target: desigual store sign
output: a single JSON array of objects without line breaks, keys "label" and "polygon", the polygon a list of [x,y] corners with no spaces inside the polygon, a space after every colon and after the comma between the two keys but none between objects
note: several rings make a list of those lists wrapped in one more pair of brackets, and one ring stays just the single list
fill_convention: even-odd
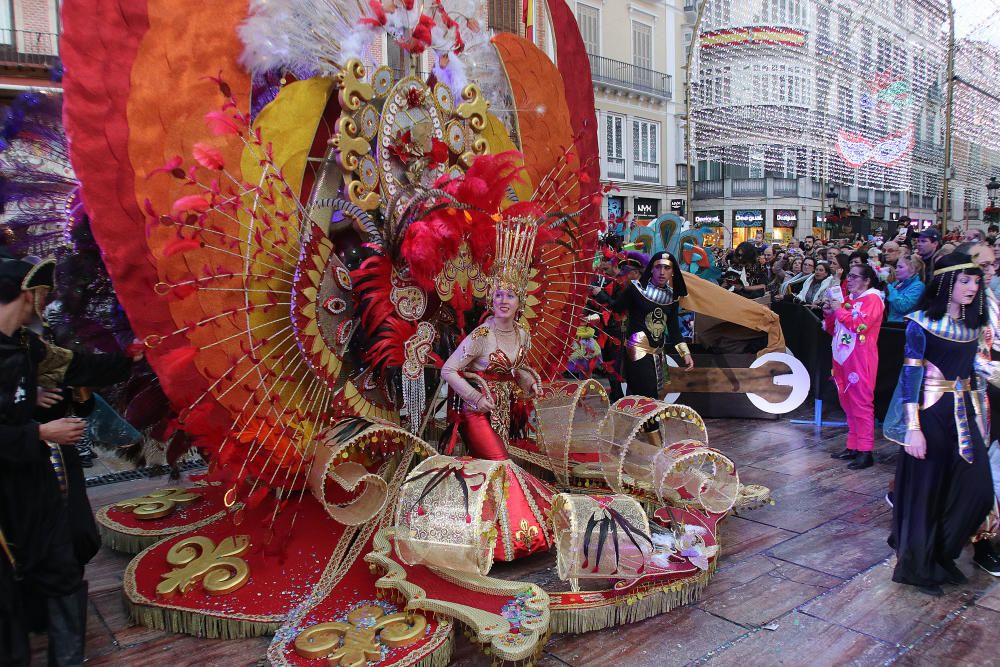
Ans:
[{"label": "desigual store sign", "polygon": [[778,209],[774,211],[774,227],[789,228],[795,228],[798,223],[798,211],[794,210]]},{"label": "desigual store sign", "polygon": [[764,227],[764,215],[763,210],[755,209],[749,209],[745,210],[734,210],[734,227]]},{"label": "desigual store sign", "polygon": [[694,226],[723,226],[723,211],[718,210],[716,211],[703,211],[694,213],[693,222]]}]

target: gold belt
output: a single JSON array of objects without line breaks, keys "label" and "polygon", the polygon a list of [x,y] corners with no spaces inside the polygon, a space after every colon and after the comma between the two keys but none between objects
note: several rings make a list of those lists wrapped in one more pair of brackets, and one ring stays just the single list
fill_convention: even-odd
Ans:
[{"label": "gold belt", "polygon": [[927,409],[937,403],[945,393],[964,394],[970,390],[970,382],[968,378],[960,378],[953,380],[946,380],[942,378],[932,377],[925,377],[923,384],[923,394],[922,409]]},{"label": "gold belt", "polygon": [[662,353],[662,347],[653,347],[650,343],[648,338],[645,332],[641,331],[635,333],[628,339],[627,344],[628,352],[630,360],[637,361],[648,355],[653,355]]}]

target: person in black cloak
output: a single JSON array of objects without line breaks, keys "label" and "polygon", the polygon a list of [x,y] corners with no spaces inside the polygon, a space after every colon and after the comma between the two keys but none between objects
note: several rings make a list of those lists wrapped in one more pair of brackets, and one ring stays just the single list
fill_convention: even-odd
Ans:
[{"label": "person in black cloak", "polygon": [[49,641],[49,665],[68,666],[83,664],[87,596],[82,567],[95,550],[91,530],[79,530],[79,502],[87,503],[80,469],[73,445],[84,432],[85,422],[77,418],[61,418],[38,423],[37,408],[52,406],[51,397],[39,396],[39,378],[45,376],[68,386],[99,386],[121,380],[129,374],[131,361],[122,355],[97,355],[67,350],[49,344],[25,326],[40,312],[47,294],[53,288],[54,260],[33,263],[15,257],[0,247],[0,665],[28,665],[30,658],[28,632],[45,623]]},{"label": "person in black cloak", "polygon": [[687,295],[683,272],[673,255],[662,250],[651,257],[641,277],[628,284],[611,306],[611,311],[627,314],[627,332],[624,376],[629,394],[659,399],[661,390],[665,382],[665,346],[670,343],[684,362],[686,369],[694,368],[694,362],[687,344],[683,342],[679,321],[679,299]]},{"label": "person in black cloak", "polygon": [[990,467],[984,442],[985,375],[996,381],[996,368],[977,354],[982,328],[987,325],[981,270],[967,254],[953,253],[938,260],[919,310],[906,316],[907,322],[903,369],[884,424],[885,436],[904,446],[905,455],[898,457],[895,480],[893,520],[889,544],[898,554],[892,580],[911,585],[928,594],[942,595],[941,585],[962,583],[967,579],[954,562],[990,512],[994,499]]}]

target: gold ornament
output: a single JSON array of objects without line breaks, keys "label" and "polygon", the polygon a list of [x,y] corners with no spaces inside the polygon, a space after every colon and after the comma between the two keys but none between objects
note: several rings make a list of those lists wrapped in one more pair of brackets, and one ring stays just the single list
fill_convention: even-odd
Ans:
[{"label": "gold ornament", "polygon": [[132,508],[132,513],[135,518],[142,520],[151,520],[158,519],[168,516],[176,509],[178,504],[192,502],[199,499],[201,495],[182,488],[169,487],[152,492],[144,496],[133,498],[116,503],[115,507],[125,509]]},{"label": "gold ornament", "polygon": [[393,648],[411,644],[423,638],[427,624],[426,618],[419,614],[394,613],[387,616],[381,607],[374,605],[365,605],[348,613],[347,622],[331,622],[318,624],[308,627],[299,634],[294,643],[294,649],[299,656],[309,659],[326,658],[332,667],[364,667],[368,661],[381,661],[381,644]]},{"label": "gold ornament", "polygon": [[666,327],[666,313],[658,307],[646,315],[645,324],[650,336],[654,341],[658,341],[663,334]]},{"label": "gold ornament", "polygon": [[375,92],[371,85],[362,81],[366,72],[364,67],[359,60],[352,58],[346,64],[334,77],[339,91],[339,100],[341,108],[353,111],[359,110],[364,102],[371,100]]},{"label": "gold ornament", "polygon": [[539,530],[537,526],[531,524],[525,519],[521,519],[519,525],[519,530],[514,534],[515,540],[529,549],[533,541],[539,535]]},{"label": "gold ornament", "polygon": [[172,546],[166,555],[167,562],[176,568],[161,575],[163,579],[156,588],[157,594],[166,597],[186,593],[200,581],[205,592],[211,595],[223,595],[231,593],[246,584],[250,576],[249,566],[240,556],[247,552],[250,546],[248,535],[237,535],[225,538],[217,545],[205,536],[197,536],[185,539]]},{"label": "gold ornament", "polygon": [[444,269],[435,279],[435,287],[439,298],[446,302],[452,299],[456,282],[464,292],[471,289],[473,297],[481,298],[487,296],[489,287],[488,278],[482,271],[478,263],[473,262],[471,254],[467,244],[463,241],[460,246],[458,254],[452,259],[446,260]]},{"label": "gold ornament", "polygon": [[489,103],[483,96],[478,85],[474,83],[470,83],[462,90],[462,98],[466,101],[459,105],[456,111],[457,115],[461,118],[469,120],[470,126],[473,130],[480,132],[485,129],[487,121],[487,114]]},{"label": "gold ornament", "polygon": [[352,172],[358,168],[360,156],[368,154],[370,150],[370,144],[365,138],[358,136],[359,128],[351,116],[340,116],[336,124],[336,132],[329,140],[328,144],[337,150],[338,160],[342,168],[347,172]]}]

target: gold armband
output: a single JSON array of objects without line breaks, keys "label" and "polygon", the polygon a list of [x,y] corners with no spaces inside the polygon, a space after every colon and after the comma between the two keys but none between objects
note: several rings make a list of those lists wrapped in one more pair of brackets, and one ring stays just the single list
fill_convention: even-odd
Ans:
[{"label": "gold armband", "polygon": [[916,431],[921,430],[919,415],[919,405],[916,403],[904,403],[903,408],[906,419],[907,429],[909,431]]},{"label": "gold armband", "polygon": [[903,363],[904,366],[911,366],[922,367],[924,364],[924,360],[915,358],[904,358]]},{"label": "gold armband", "polygon": [[678,355],[683,358],[691,355],[689,347],[686,343],[682,342],[675,345],[675,349]]}]

